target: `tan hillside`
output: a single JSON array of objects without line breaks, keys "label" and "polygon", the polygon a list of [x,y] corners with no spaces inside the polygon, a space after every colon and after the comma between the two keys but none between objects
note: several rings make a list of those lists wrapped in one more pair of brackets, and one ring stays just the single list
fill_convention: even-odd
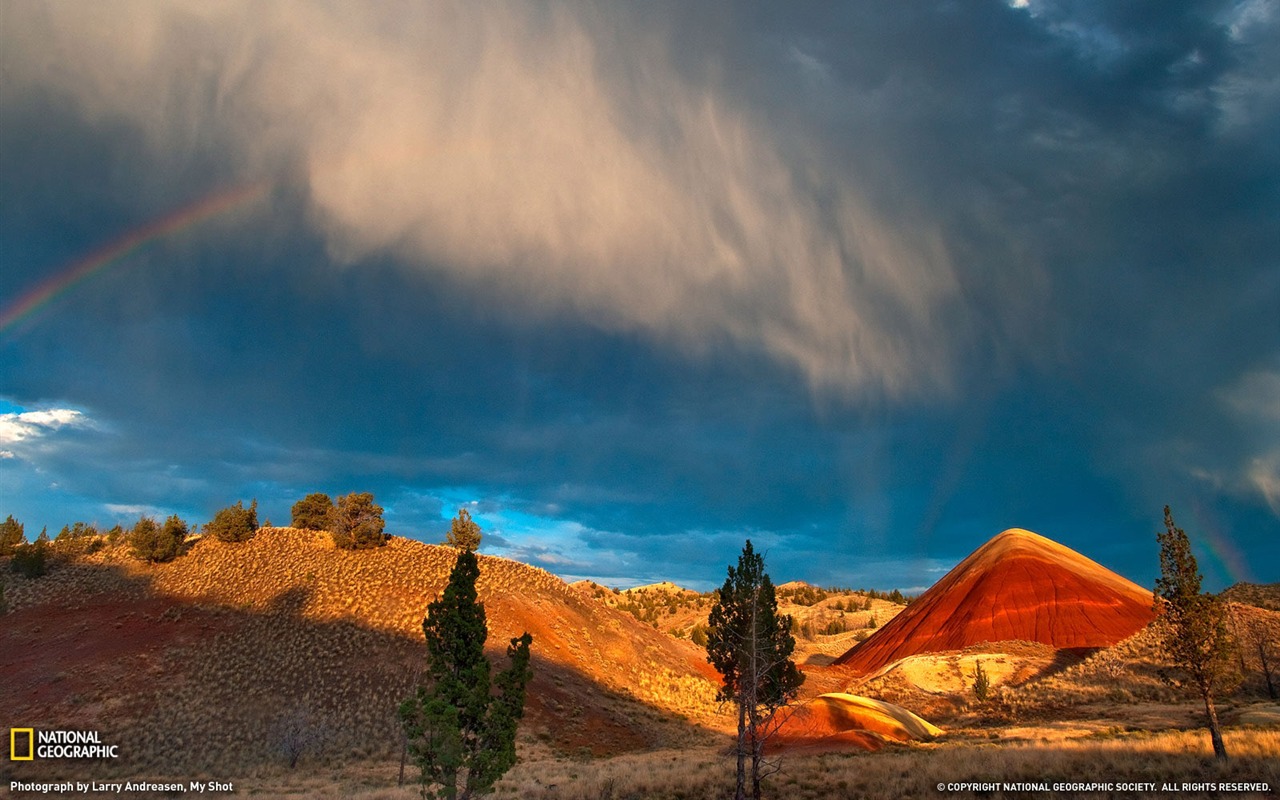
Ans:
[{"label": "tan hillside", "polygon": [[[278,763],[280,743],[290,726],[306,728],[328,759],[399,755],[396,707],[413,686],[425,652],[420,625],[427,605],[444,586],[454,555],[450,549],[393,537],[387,547],[353,552],[337,550],[325,534],[291,529],[264,529],[252,541],[233,545],[206,539],[172,563],[146,566],[116,547],[60,565],[39,581],[8,580],[10,610],[0,635],[0,669],[6,677],[0,716],[34,726],[101,729],[105,738],[128,742],[128,757],[115,764],[126,772],[151,765],[210,770],[229,764]],[[608,753],[670,745],[698,732],[690,721],[718,727],[714,677],[700,648],[669,637],[576,591],[545,571],[500,558],[481,556],[480,598],[486,605],[495,660],[508,639],[528,629],[534,636],[534,670],[523,736],[565,752]],[[55,769],[56,761],[14,770]]]},{"label": "tan hillside", "polygon": [[1280,611],[1280,583],[1262,584],[1239,582],[1226,589],[1221,595],[1226,601],[1244,604],[1273,611]]},{"label": "tan hillside", "polygon": [[697,595],[698,593],[669,581],[663,581],[631,588],[622,591],[621,594],[633,594],[656,593],[679,595]]},{"label": "tan hillside", "polygon": [[[904,609],[903,605],[852,590],[825,590],[802,581],[790,581],[776,587],[779,613],[792,617],[797,646],[793,656],[797,663],[807,666],[826,666]],[[714,602],[714,592],[698,593],[666,581],[619,592],[586,579],[569,585],[572,589],[606,605],[624,611],[653,628],[683,639],[696,640],[705,629],[708,615]]]}]

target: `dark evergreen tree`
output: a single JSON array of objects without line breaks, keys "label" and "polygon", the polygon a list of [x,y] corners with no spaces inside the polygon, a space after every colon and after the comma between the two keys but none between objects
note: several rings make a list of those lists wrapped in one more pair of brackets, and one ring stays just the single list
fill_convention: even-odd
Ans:
[{"label": "dark evergreen tree", "polygon": [[14,550],[10,566],[12,571],[32,579],[41,577],[47,573],[47,565],[49,541],[47,535],[43,539],[39,538],[33,543],[24,543],[17,546]]},{"label": "dark evergreen tree", "polygon": [[345,549],[365,549],[383,546],[387,542],[384,532],[383,508],[375,504],[372,493],[352,493],[339,498],[331,518],[329,530],[336,546]]},{"label": "dark evergreen tree", "polygon": [[243,506],[242,501],[238,501],[233,505],[219,510],[214,517],[205,527],[205,533],[220,541],[227,542],[241,542],[251,540],[259,528],[256,510],[257,506],[255,498],[247,509]]},{"label": "dark evergreen tree", "polygon": [[73,557],[98,551],[104,544],[101,533],[94,525],[79,521],[70,526],[64,526],[53,541],[55,549],[64,556]]},{"label": "dark evergreen tree", "polygon": [[54,539],[55,542],[64,543],[71,540],[89,537],[98,536],[100,532],[91,524],[79,521],[70,526],[64,526]]},{"label": "dark evergreen tree", "polygon": [[129,536],[129,542],[136,557],[153,563],[172,561],[180,552],[188,532],[187,523],[174,514],[166,519],[163,525],[157,524],[155,520],[149,517],[140,517]]},{"label": "dark evergreen tree", "polygon": [[707,646],[708,660],[722,675],[723,683],[718,695],[718,700],[735,702],[738,710],[738,732],[735,751],[737,759],[735,800],[746,799],[745,762],[750,757],[752,797],[760,800],[762,779],[777,771],[779,764],[764,760],[764,746],[776,729],[776,713],[796,698],[804,677],[790,657],[795,647],[791,617],[778,615],[775,589],[764,568],[764,561],[748,539],[736,567],[729,566],[727,580],[718,591],[708,619]]},{"label": "dark evergreen tree", "polygon": [[26,541],[25,536],[24,525],[16,521],[13,516],[9,515],[4,522],[0,524],[0,556],[7,556],[12,555],[15,549]]},{"label": "dark evergreen tree", "polygon": [[1219,759],[1227,759],[1213,695],[1229,690],[1238,678],[1232,657],[1233,645],[1227,626],[1227,609],[1221,599],[1209,593],[1201,592],[1202,577],[1185,531],[1175,526],[1170,510],[1167,505],[1164,510],[1165,532],[1159,534],[1161,576],[1157,579],[1155,589],[1155,612],[1161,616],[1164,648],[1167,655],[1200,696],[1204,704],[1215,756]]},{"label": "dark evergreen tree", "polygon": [[423,627],[427,648],[427,663],[424,678],[415,695],[401,704],[400,713],[411,755],[420,768],[423,797],[462,799],[489,792],[497,780],[515,763],[515,733],[523,712],[526,687],[531,677],[530,652],[532,637],[528,633],[510,641],[507,651],[509,666],[492,681],[490,665],[483,650],[487,634],[486,614],[475,589],[480,570],[476,554],[468,550],[460,551],[443,594],[429,605]]},{"label": "dark evergreen tree", "polygon": [[334,511],[334,504],[329,495],[322,493],[311,493],[295,503],[291,510],[291,526],[295,528],[322,531],[329,529]]},{"label": "dark evergreen tree", "polygon": [[473,521],[468,511],[464,508],[460,508],[451,523],[451,527],[446,539],[446,545],[463,550],[476,551],[480,545],[482,536],[480,526]]}]

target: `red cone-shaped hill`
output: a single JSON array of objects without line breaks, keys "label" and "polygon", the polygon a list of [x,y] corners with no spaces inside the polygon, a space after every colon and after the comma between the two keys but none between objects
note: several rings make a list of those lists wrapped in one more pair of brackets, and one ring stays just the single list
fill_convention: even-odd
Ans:
[{"label": "red cone-shaped hill", "polygon": [[1011,529],[998,535],[974,552],[882,628],[835,661],[867,674],[902,658],[921,653],[957,650],[977,643],[1016,640],[1038,642],[1058,648],[1107,647],[1133,634],[1153,619],[1153,593],[1064,546],[1030,531]]}]

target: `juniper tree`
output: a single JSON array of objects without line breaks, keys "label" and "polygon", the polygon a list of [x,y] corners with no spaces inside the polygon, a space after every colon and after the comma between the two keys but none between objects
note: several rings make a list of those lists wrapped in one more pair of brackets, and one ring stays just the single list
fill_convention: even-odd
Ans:
[{"label": "juniper tree", "polygon": [[387,543],[384,532],[383,508],[375,504],[372,493],[352,493],[339,498],[329,523],[329,530],[336,546],[346,549],[363,549],[383,546]]},{"label": "juniper tree", "polygon": [[249,508],[244,507],[242,501],[238,501],[233,505],[219,510],[214,517],[205,527],[205,532],[221,542],[243,542],[253,538],[259,528],[257,516],[257,503],[255,498]]},{"label": "juniper tree", "polygon": [[129,542],[136,557],[151,562],[165,562],[173,560],[180,552],[188,532],[188,524],[176,515],[170,515],[161,526],[151,517],[140,517],[129,536]]},{"label": "juniper tree", "polygon": [[480,570],[476,554],[466,549],[459,552],[443,594],[429,606],[423,627],[427,648],[427,663],[423,679],[414,696],[404,701],[399,710],[411,754],[421,770],[422,796],[460,800],[489,792],[497,780],[515,763],[515,733],[523,712],[526,687],[531,677],[530,652],[532,637],[527,633],[511,640],[507,650],[509,666],[494,678],[483,648],[487,635],[486,614],[475,589]]},{"label": "juniper tree", "polygon": [[98,536],[99,532],[94,525],[82,521],[78,521],[69,526],[64,526],[54,539],[55,543],[64,544],[71,540],[80,539],[90,537]]},{"label": "juniper tree", "polygon": [[325,493],[311,493],[295,503],[291,509],[291,526],[295,528],[313,530],[328,530],[335,509],[332,499]]},{"label": "juniper tree", "polygon": [[722,686],[717,696],[720,701],[737,703],[738,729],[735,751],[737,760],[735,800],[745,800],[745,763],[749,756],[751,764],[752,798],[761,798],[761,780],[779,769],[764,760],[764,745],[777,728],[776,714],[796,697],[804,678],[790,657],[795,647],[790,617],[778,615],[775,589],[764,569],[764,561],[747,539],[737,567],[729,566],[727,580],[718,591],[708,618],[707,659],[722,675]]},{"label": "juniper tree", "polygon": [[473,521],[468,511],[464,508],[460,508],[451,522],[451,526],[446,538],[446,545],[463,550],[474,551],[478,549],[481,541],[481,530],[478,524]]},{"label": "juniper tree", "polygon": [[1164,509],[1165,532],[1159,534],[1161,576],[1156,580],[1154,610],[1162,618],[1163,644],[1176,669],[1184,674],[1204,702],[1214,753],[1219,760],[1227,757],[1214,702],[1214,694],[1231,688],[1236,677],[1231,658],[1233,645],[1227,627],[1225,603],[1214,595],[1201,592],[1202,577],[1185,531],[1175,526],[1170,509],[1167,505]]},{"label": "juniper tree", "polygon": [[24,525],[16,520],[9,514],[4,522],[0,522],[0,556],[12,555],[15,549],[25,542]]},{"label": "juniper tree", "polygon": [[46,535],[43,539],[39,538],[34,542],[29,544],[25,543],[18,545],[14,550],[10,565],[11,570],[28,578],[39,578],[47,573],[48,539]]},{"label": "juniper tree", "polygon": [[92,524],[81,521],[77,521],[70,526],[64,526],[53,540],[54,549],[63,556],[73,557],[96,552],[104,546],[100,531]]}]

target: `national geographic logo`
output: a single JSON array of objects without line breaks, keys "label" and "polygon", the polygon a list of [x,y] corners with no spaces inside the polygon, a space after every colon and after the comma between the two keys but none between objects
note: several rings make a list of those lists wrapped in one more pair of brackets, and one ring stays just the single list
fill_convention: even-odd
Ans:
[{"label": "national geographic logo", "polygon": [[10,761],[25,761],[34,759],[34,728],[11,728],[10,745]]},{"label": "national geographic logo", "polygon": [[10,728],[10,761],[31,761],[37,759],[97,759],[118,757],[118,745],[107,745],[102,743],[100,733],[96,731],[46,730],[37,731],[33,728]]}]

